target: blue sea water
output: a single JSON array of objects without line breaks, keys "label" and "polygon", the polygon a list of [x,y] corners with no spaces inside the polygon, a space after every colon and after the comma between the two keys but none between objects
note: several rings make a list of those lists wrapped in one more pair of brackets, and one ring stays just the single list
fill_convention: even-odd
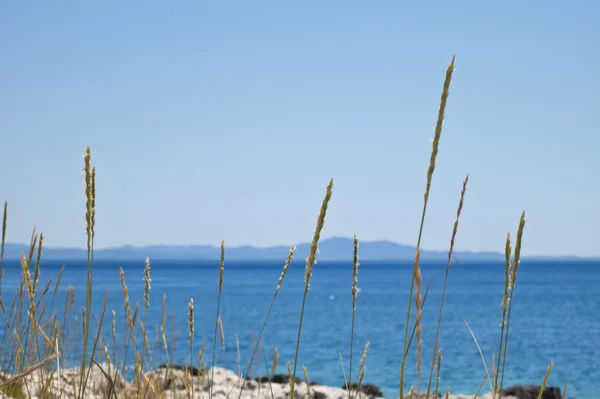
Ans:
[{"label": "blue sea water", "polygon": [[[569,376],[568,396],[583,399],[600,398],[600,264],[586,261],[547,262],[523,260],[518,277],[514,300],[505,384],[540,384],[550,362],[554,362],[548,385],[561,386]],[[485,370],[477,348],[463,320],[467,321],[475,334],[489,367],[497,350],[500,331],[501,301],[504,285],[504,266],[501,262],[455,264],[451,266],[439,342],[443,351],[441,387],[450,386],[453,393],[475,393],[485,376]],[[411,262],[363,262],[360,267],[356,322],[354,376],[365,344],[370,342],[365,381],[380,386],[388,398],[397,398],[399,389],[399,368],[412,269]],[[340,359],[340,353],[347,373],[351,330],[351,301],[352,263],[320,262],[315,265],[306,307],[298,364],[307,366],[310,379],[327,385],[342,386],[344,379]],[[172,361],[189,364],[188,317],[188,301],[195,298],[195,347],[199,349],[204,338],[212,356],[218,285],[218,262],[154,261],[151,268],[152,279],[148,331],[154,348],[155,327],[161,323],[163,294],[166,295],[168,314],[167,338],[171,344],[171,311],[174,310],[173,328],[179,337],[175,344]],[[282,268],[282,262],[232,262],[226,262],[221,309],[226,344],[225,353],[218,347],[217,364],[236,370],[236,334],[239,339],[243,373],[247,367],[253,341],[258,335]],[[287,373],[286,362],[293,362],[303,290],[304,264],[294,261],[286,277],[271,314],[264,336],[265,350],[270,363],[275,346],[281,355],[277,373]],[[105,341],[110,345],[112,310],[116,313],[119,344],[125,331],[123,299],[118,268],[123,268],[132,304],[138,301],[143,311],[143,261],[96,261],[93,274],[94,312],[99,313],[108,293],[107,315],[104,324]],[[445,271],[444,263],[425,263],[421,265],[424,285],[432,282],[422,318],[423,357],[421,383],[426,388]],[[83,307],[87,271],[85,261],[46,261],[42,263],[41,287],[65,265],[65,270],[54,307],[61,313],[68,284],[75,287],[77,308]],[[6,261],[2,286],[5,304],[11,301],[19,283],[20,268],[16,261]],[[414,344],[406,367],[407,387],[417,383]],[[253,373],[264,375],[264,361],[261,354],[258,369]],[[155,361],[166,362],[163,355]]]}]

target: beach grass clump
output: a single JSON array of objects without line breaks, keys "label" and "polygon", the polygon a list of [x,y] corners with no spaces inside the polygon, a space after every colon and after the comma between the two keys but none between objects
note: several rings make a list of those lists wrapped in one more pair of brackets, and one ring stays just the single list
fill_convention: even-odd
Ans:
[{"label": "beach grass clump", "polygon": [[[189,357],[189,365],[179,371],[172,362],[178,336],[187,334],[175,330],[174,313],[185,309],[172,309],[170,334],[168,323],[167,297],[163,293],[160,325],[148,326],[151,292],[150,258],[145,260],[143,272],[144,290],[141,304],[130,297],[124,270],[119,269],[124,310],[124,326],[119,326],[115,310],[111,309],[112,316],[107,335],[102,334],[108,297],[101,309],[92,309],[92,299],[99,294],[93,290],[95,225],[96,221],[96,168],[92,166],[92,153],[88,145],[83,156],[87,269],[84,304],[75,304],[75,289],[67,285],[65,298],[58,298],[64,267],[44,285],[42,263],[44,235],[33,230],[29,248],[20,255],[21,278],[19,286],[12,297],[2,290],[2,278],[4,270],[0,270],[0,309],[5,326],[0,346],[0,393],[8,397],[21,398],[36,396],[40,398],[74,397],[79,399],[100,395],[107,398],[173,398],[169,391],[180,387],[186,398],[223,396],[222,387],[217,387],[215,378],[217,345],[219,339],[224,355],[226,347],[221,311],[225,274],[225,242],[221,240],[216,310],[210,371],[205,352],[206,336],[200,346],[196,336],[195,315],[202,305],[190,298],[187,308]],[[405,399],[405,368],[412,344],[416,339],[416,364],[417,378],[410,387],[408,395],[421,398],[421,386],[423,339],[423,309],[430,287],[423,284],[420,265],[421,247],[426,215],[455,64],[453,56],[445,75],[429,161],[413,266],[403,334],[403,351],[398,357],[400,398]],[[502,293],[498,352],[489,368],[473,332],[466,321],[467,327],[481,355],[487,381],[493,398],[500,398],[504,381],[514,292],[520,266],[525,217],[524,211],[519,221],[514,249],[508,234],[505,244],[504,289]],[[253,335],[250,358],[246,371],[242,374],[239,338],[235,335],[237,354],[236,365],[239,384],[226,387],[225,396],[241,398],[252,376],[253,361],[264,361],[269,396],[276,399],[272,379],[281,360],[276,346],[270,366],[265,351],[264,334],[268,321],[296,252],[296,246],[292,245],[283,266],[256,340]],[[307,298],[318,254],[319,244],[333,192],[333,178],[325,190],[308,255],[305,261],[304,286],[298,324],[294,358],[287,362],[289,389],[286,394],[291,399],[299,397],[297,371]],[[457,234],[469,178],[468,174],[463,183],[450,242],[425,397],[440,397],[442,353],[439,343],[444,302]],[[348,378],[344,381],[348,399],[364,398],[361,388],[367,371],[366,361],[370,343],[366,342],[356,375],[353,371],[356,315],[358,307],[359,241],[355,233],[353,242],[352,267],[351,306],[349,318],[351,325]],[[0,269],[4,263],[9,207],[5,200],[2,224]],[[314,393],[309,381],[309,370],[302,366],[308,398]],[[80,364],[75,373],[67,373],[64,365],[68,361]],[[552,368],[551,363],[542,382],[542,392]],[[445,390],[445,398],[450,396],[450,387]],[[153,329],[155,333],[154,342],[149,335]],[[121,341],[118,332],[124,332]]]}]

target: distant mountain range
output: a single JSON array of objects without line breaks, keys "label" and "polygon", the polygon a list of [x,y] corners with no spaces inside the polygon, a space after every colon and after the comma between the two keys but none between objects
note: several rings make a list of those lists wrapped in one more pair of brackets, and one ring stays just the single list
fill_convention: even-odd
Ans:
[{"label": "distant mountain range", "polygon": [[[155,245],[141,247],[125,246],[95,250],[94,255],[96,260],[142,260],[148,257],[152,259],[181,259],[214,260],[220,258],[220,248],[206,245],[178,246]],[[360,246],[360,260],[413,260],[415,255],[415,247],[386,241],[361,241]],[[247,246],[226,247],[226,260],[280,260],[285,259],[289,251],[289,246],[278,246],[263,248]],[[320,240],[318,260],[351,260],[353,255],[353,239],[336,237]],[[64,260],[78,260],[87,258],[86,250],[79,248],[43,248],[43,259]],[[504,254],[499,252],[482,252],[460,251],[454,253],[453,259],[460,261],[473,261],[500,260],[504,259]],[[7,243],[5,247],[5,259],[11,259],[20,258],[22,252],[28,253],[28,246],[21,244],[15,244]],[[447,251],[421,250],[421,260],[442,260],[447,259]],[[295,259],[305,259],[308,255],[310,243],[298,244]],[[538,259],[581,259],[575,256],[564,256],[562,257],[528,257]]]}]

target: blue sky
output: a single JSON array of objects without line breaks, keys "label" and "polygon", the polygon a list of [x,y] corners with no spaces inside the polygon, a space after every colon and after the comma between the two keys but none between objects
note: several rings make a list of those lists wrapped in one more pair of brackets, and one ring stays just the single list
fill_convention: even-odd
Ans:
[{"label": "blue sky", "polygon": [[0,197],[9,201],[9,242],[27,242],[34,226],[45,233],[47,246],[85,246],[82,153],[89,143],[97,170],[97,246],[161,244],[248,244],[262,246],[310,241],[327,180],[335,178],[334,193],[323,236],[358,236],[364,240],[386,239],[412,245],[416,241],[428,160],[445,69],[454,53],[457,59],[422,246],[431,249],[447,249],[463,177],[472,174],[457,240],[457,249],[502,250],[506,233],[516,231],[521,210],[528,211],[523,253],[600,255],[598,124],[600,69],[600,3],[589,1],[551,1],[462,2],[339,1],[253,2],[37,2],[3,2],[0,8]]}]

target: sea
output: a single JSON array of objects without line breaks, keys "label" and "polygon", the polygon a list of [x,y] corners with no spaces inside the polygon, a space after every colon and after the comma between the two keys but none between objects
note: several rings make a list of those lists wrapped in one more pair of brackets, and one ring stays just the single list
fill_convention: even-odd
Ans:
[{"label": "sea", "polygon": [[[542,261],[523,259],[518,273],[512,307],[504,386],[520,384],[541,384],[549,365],[553,365],[547,384],[562,388],[568,376],[568,397],[595,399],[600,397],[600,261]],[[502,300],[504,285],[504,262],[458,262],[450,266],[439,339],[442,355],[439,385],[442,393],[448,385],[452,393],[472,394],[478,390],[488,371],[495,367],[501,330]],[[359,295],[356,303],[353,372],[354,381],[365,345],[369,343],[364,382],[377,385],[389,399],[399,396],[400,367],[413,262],[388,262],[363,260],[358,275]],[[190,299],[194,299],[194,352],[206,345],[204,361],[211,365],[214,346],[219,278],[219,261],[156,261],[151,264],[151,286],[147,325],[150,345],[155,352],[162,317],[163,300],[166,299],[166,333],[170,355],[160,350],[151,357],[154,363],[190,364],[188,309]],[[297,374],[303,377],[301,365],[307,366],[310,381],[333,386],[342,386],[350,371],[352,262],[317,262],[311,276],[301,334]],[[220,308],[225,344],[223,349],[217,332],[216,365],[247,373],[253,348],[272,300],[284,262],[226,261]],[[304,289],[305,263],[298,261],[292,263],[274,303],[259,347],[265,349],[254,357],[252,376],[265,376],[265,357],[270,367],[276,347],[279,355],[276,373],[287,374],[287,361],[293,365]],[[119,350],[126,334],[125,311],[119,271],[123,269],[131,307],[139,303],[138,316],[144,317],[144,258],[137,261],[95,261],[93,269],[93,308],[92,328],[96,325],[106,302],[106,313],[103,323],[104,345],[112,346],[111,329],[114,310]],[[446,269],[445,262],[422,262],[423,294],[429,285],[422,317],[422,338],[421,387],[427,388]],[[75,291],[76,312],[80,318],[85,301],[87,262],[42,260],[39,292],[64,264],[65,270],[54,301],[48,301],[46,316],[55,310],[62,314],[69,284]],[[3,302],[7,307],[19,286],[20,268],[18,261],[5,260],[2,287]],[[405,370],[407,390],[418,383],[415,337],[412,343]],[[62,364],[76,364],[77,353],[66,351],[62,356]],[[411,303],[411,324],[414,320],[415,304]],[[7,326],[2,320],[0,330],[4,334]],[[490,391],[486,381],[481,393]]]}]

